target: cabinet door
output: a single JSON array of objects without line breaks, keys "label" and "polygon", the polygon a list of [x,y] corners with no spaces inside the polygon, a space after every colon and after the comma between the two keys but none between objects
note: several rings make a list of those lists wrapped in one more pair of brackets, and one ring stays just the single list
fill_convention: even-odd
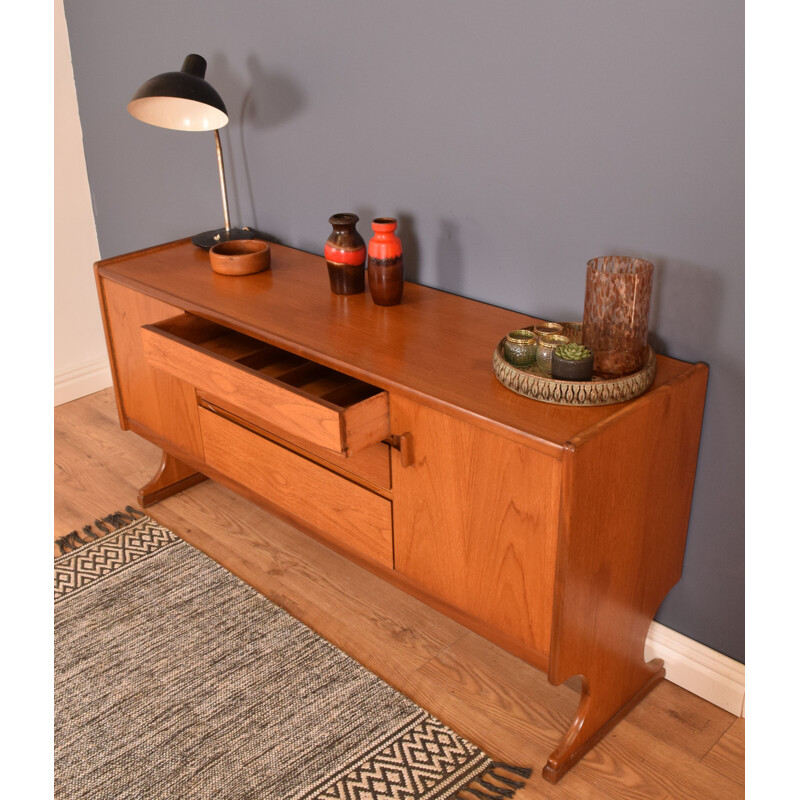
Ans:
[{"label": "cabinet door", "polygon": [[465,614],[468,622],[478,632],[539,665],[546,660],[550,642],[560,483],[560,461],[493,433],[393,394],[391,404],[393,432],[410,432],[413,438],[413,464],[402,468],[399,454],[393,453],[395,569],[430,596]]},{"label": "cabinet door", "polygon": [[98,284],[111,361],[120,420],[123,428],[129,428],[178,456],[187,454],[202,460],[202,452],[195,391],[191,385],[151,366],[144,357],[141,329],[143,325],[177,314],[180,309],[101,277]]}]

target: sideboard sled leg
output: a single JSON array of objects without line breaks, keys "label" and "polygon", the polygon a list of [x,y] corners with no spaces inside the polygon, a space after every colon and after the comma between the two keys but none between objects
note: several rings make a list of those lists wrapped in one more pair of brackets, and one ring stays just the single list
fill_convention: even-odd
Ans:
[{"label": "sideboard sled leg", "polygon": [[163,450],[161,461],[156,473],[150,481],[138,491],[138,503],[143,508],[165,499],[206,479],[205,476],[167,452]]},{"label": "sideboard sled leg", "polygon": [[665,677],[664,663],[662,659],[655,659],[647,663],[643,663],[635,676],[631,676],[631,686],[637,686],[626,699],[625,694],[631,690],[630,686],[622,687],[605,686],[609,676],[598,676],[596,680],[582,678],[582,690],[577,712],[569,729],[551,755],[542,771],[542,776],[551,783],[556,783]]},{"label": "sideboard sled leg", "polygon": [[[582,432],[565,445],[562,471],[561,508],[551,650],[549,655],[548,680],[555,686],[578,674],[584,679],[581,697],[572,725],[544,767],[543,778],[555,783],[666,676],[662,659],[645,662],[645,646],[651,623],[671,588],[681,578],[708,371],[706,365],[694,365],[690,371],[644,395],[640,403],[622,406],[617,416]],[[614,430],[624,424],[624,435]]]}]

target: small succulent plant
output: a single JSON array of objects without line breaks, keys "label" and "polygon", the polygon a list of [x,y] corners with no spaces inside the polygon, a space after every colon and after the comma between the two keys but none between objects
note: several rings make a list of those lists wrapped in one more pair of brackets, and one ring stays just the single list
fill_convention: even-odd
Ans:
[{"label": "small succulent plant", "polygon": [[593,352],[588,348],[575,342],[571,342],[567,344],[563,344],[556,348],[555,355],[563,359],[571,361],[579,361],[591,356]]}]

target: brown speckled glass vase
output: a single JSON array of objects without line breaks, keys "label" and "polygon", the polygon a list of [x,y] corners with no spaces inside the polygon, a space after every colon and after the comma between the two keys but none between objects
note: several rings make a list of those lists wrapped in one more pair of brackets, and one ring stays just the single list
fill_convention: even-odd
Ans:
[{"label": "brown speckled glass vase", "polygon": [[330,217],[329,221],[333,229],[326,242],[324,251],[332,292],[341,295],[350,295],[365,292],[365,276],[366,244],[356,229],[359,217],[352,213],[339,213]]},{"label": "brown speckled glass vase", "polygon": [[372,220],[373,237],[369,240],[367,262],[368,281],[372,299],[377,305],[388,306],[397,304],[401,301],[404,285],[403,249],[401,241],[396,234],[397,220],[393,218],[382,217]]},{"label": "brown speckled glass vase", "polygon": [[588,261],[583,324],[583,344],[594,352],[594,371],[602,377],[618,377],[637,372],[644,366],[648,349],[648,327],[654,265],[640,258],[616,256],[605,256]]}]

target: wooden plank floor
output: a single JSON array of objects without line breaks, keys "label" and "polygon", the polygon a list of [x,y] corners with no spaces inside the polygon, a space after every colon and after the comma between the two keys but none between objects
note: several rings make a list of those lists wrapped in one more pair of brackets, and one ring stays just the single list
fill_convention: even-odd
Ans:
[{"label": "wooden plank floor", "polygon": [[[518,799],[562,798],[566,800],[643,799],[719,800],[744,797],[744,721],[668,682],[663,682],[555,787],[544,780],[539,773],[577,707],[576,685],[551,686],[540,672],[336,554],[279,519],[209,480],[176,496],[147,508],[147,513],[238,575],[354,658],[497,759],[534,768],[534,775]],[[119,427],[113,393],[109,389],[55,408],[55,537],[60,536],[130,504],[136,506],[137,490],[153,476],[160,459],[159,449]]]}]

